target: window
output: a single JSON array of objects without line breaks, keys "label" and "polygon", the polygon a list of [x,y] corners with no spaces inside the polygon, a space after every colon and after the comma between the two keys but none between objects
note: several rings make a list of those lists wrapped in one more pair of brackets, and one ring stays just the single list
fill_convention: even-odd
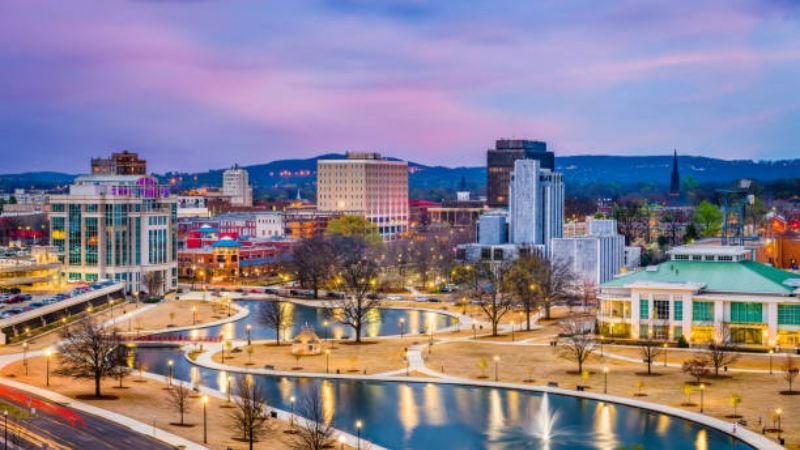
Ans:
[{"label": "window", "polygon": [[683,301],[679,300],[674,302],[673,319],[676,321],[682,321],[683,319]]},{"label": "window", "polygon": [[693,321],[714,321],[714,310],[712,302],[693,302]]},{"label": "window", "polygon": [[800,325],[800,305],[778,305],[778,325]]},{"label": "window", "polygon": [[639,338],[643,339],[647,339],[649,336],[648,330],[648,326],[643,324],[644,325],[640,325],[640,327]]},{"label": "window", "polygon": [[678,339],[683,335],[682,330],[682,326],[675,326],[674,329],[674,335],[673,333],[674,339]]},{"label": "window", "polygon": [[746,323],[762,323],[762,303],[742,303],[736,302],[730,304],[731,322]]},{"label": "window", "polygon": [[649,301],[647,300],[640,300],[640,319],[649,319]]},{"label": "window", "polygon": [[669,319],[669,300],[654,300],[654,319],[665,320]]}]

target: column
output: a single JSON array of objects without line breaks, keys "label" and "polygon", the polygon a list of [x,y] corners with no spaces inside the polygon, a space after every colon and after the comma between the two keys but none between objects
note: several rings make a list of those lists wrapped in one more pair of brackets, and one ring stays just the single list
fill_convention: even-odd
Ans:
[{"label": "column", "polygon": [[634,340],[639,338],[640,312],[640,294],[637,292],[632,292],[630,299],[631,303],[631,315],[630,322],[631,332],[631,336]]},{"label": "column", "polygon": [[684,293],[682,297],[683,309],[683,321],[682,319],[683,334],[687,340],[691,341],[692,326],[693,318],[692,298],[691,294]]},{"label": "column", "polygon": [[778,304],[775,302],[770,302],[766,304],[767,308],[767,343],[764,343],[770,346],[774,346],[777,342],[778,314]]},{"label": "column", "polygon": [[726,302],[722,301],[714,301],[714,319],[715,339],[723,338],[724,307]]}]

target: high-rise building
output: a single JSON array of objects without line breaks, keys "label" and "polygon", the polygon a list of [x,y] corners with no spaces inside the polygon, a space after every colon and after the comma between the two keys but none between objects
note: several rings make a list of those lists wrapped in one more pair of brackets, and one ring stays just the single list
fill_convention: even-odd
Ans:
[{"label": "high-rise building", "polygon": [[406,232],[408,228],[409,213],[408,208],[408,162],[384,160],[379,153],[348,152],[346,160],[319,160],[317,168],[317,205],[319,210],[325,212],[335,211],[362,215],[377,227],[380,234],[386,239],[391,239],[396,234]]},{"label": "high-rise building", "polygon": [[158,294],[175,289],[177,285],[177,203],[175,197],[171,197],[167,187],[159,185],[154,177],[127,175],[93,175],[78,177],[71,186],[68,194],[50,196],[51,209],[49,216],[51,231],[50,240],[62,256],[64,276],[69,281],[94,281],[104,279],[124,281],[128,292],[148,291],[148,277],[161,282]]},{"label": "high-rise building", "polygon": [[616,220],[592,219],[589,223],[589,234],[552,239],[551,244],[551,259],[569,264],[573,274],[590,283],[598,285],[612,279],[617,274],[625,267],[625,241],[624,236],[618,234]]},{"label": "high-rise building", "polygon": [[232,168],[227,170],[223,174],[223,195],[230,198],[231,205],[236,206],[252,206],[252,188],[249,184],[249,175],[247,170],[241,168],[237,165]]},{"label": "high-rise building", "polygon": [[110,158],[91,158],[91,173],[94,175],[147,175],[146,160],[140,159],[137,153],[125,150],[121,152],[113,152]]},{"label": "high-rise building", "polygon": [[505,139],[496,141],[495,149],[488,149],[487,154],[487,204],[491,207],[507,207],[509,203],[509,188],[511,176],[515,161],[523,159],[539,160],[541,168],[554,171],[554,153],[547,151],[547,146],[545,142],[524,140],[509,140]]},{"label": "high-rise building", "polygon": [[542,167],[540,161],[533,159],[519,159],[514,164],[513,171],[511,175],[509,219],[510,223],[510,243],[524,245],[542,245],[549,249],[550,239],[561,237],[563,233],[564,199],[564,186],[561,173],[554,172],[550,169]]}]

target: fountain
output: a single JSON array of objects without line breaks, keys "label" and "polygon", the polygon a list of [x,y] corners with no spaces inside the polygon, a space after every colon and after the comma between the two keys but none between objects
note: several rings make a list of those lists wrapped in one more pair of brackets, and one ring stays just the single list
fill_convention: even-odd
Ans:
[{"label": "fountain", "polygon": [[530,433],[545,443],[549,442],[554,436],[554,429],[558,414],[555,412],[550,410],[548,393],[546,391],[542,396],[539,408],[533,421],[533,428]]}]

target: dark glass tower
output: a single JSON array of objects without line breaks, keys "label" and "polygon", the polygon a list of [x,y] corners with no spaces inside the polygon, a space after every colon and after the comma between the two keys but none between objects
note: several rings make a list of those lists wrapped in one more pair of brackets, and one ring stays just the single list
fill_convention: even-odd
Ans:
[{"label": "dark glass tower", "polygon": [[510,175],[516,160],[523,159],[532,159],[540,161],[541,167],[547,169],[554,170],[554,153],[547,151],[547,146],[545,142],[524,140],[509,140],[505,139],[496,141],[495,149],[488,149],[487,154],[487,204],[491,207],[507,207],[509,203],[509,195]]}]

